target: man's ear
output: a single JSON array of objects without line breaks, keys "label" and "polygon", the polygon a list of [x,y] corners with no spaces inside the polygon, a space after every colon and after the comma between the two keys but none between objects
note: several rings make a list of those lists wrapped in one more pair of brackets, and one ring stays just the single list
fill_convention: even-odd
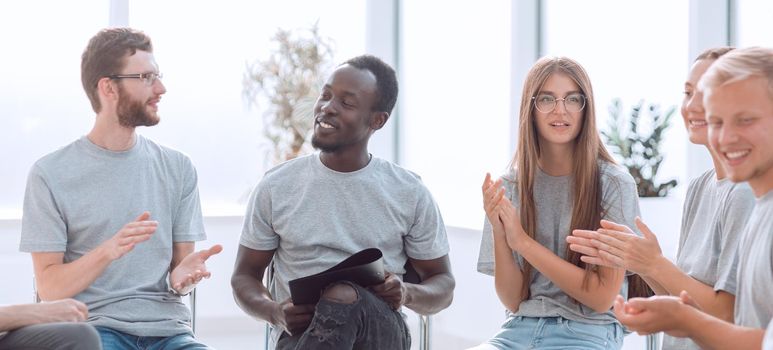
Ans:
[{"label": "man's ear", "polygon": [[389,112],[385,112],[381,111],[383,112],[373,112],[373,116],[371,119],[370,126],[373,131],[378,130],[382,128],[386,123],[390,116]]},{"label": "man's ear", "polygon": [[97,88],[98,94],[101,99],[108,100],[117,100],[119,95],[117,86],[112,79],[106,77],[102,77],[98,82]]}]

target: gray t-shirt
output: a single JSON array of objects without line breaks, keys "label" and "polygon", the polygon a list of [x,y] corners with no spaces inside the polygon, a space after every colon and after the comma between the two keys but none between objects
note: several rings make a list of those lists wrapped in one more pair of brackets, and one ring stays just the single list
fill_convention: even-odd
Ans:
[{"label": "gray t-shirt", "polygon": [[771,292],[773,285],[773,190],[758,199],[739,243],[737,281],[737,292],[735,302],[735,323],[742,326],[762,329],[767,327],[773,316],[773,299],[771,299]]},{"label": "gray t-shirt", "polygon": [[[732,294],[736,294],[736,280],[737,262],[735,258],[738,242],[754,205],[755,199],[750,187],[745,183],[736,184],[727,179],[717,180],[715,170],[711,169],[690,182],[683,210],[682,224],[676,265],[688,275],[707,285],[713,286],[715,291],[725,291]],[[701,349],[698,345],[688,338],[681,338],[664,335],[663,349]]]},{"label": "gray t-shirt", "polygon": [[324,271],[360,250],[376,246],[382,251],[385,270],[402,276],[407,257],[422,260],[435,259],[448,254],[449,248],[444,224],[438,208],[428,190],[417,175],[387,161],[373,157],[367,166],[354,172],[342,173],[327,168],[321,161],[317,153],[283,163],[267,172],[251,195],[246,214],[240,245],[257,250],[276,250],[273,263],[275,273],[272,294],[275,301],[283,301],[290,297],[288,286],[290,280]]},{"label": "gray t-shirt", "polygon": [[74,297],[89,306],[89,323],[140,336],[169,336],[189,332],[190,313],[179,297],[168,293],[167,276],[173,253],[173,243],[196,241],[205,239],[195,170],[188,157],[179,152],[159,145],[138,135],[134,146],[127,151],[115,152],[103,149],[84,137],[38,160],[33,166],[28,177],[23,214],[20,250],[26,252],[64,252],[64,263],[75,261],[113,236],[126,224],[134,220],[144,211],[150,211],[151,219],[159,222],[157,230],[148,241],[136,245],[133,250],[111,264],[87,289]]},{"label": "gray t-shirt", "polygon": [[[570,224],[573,205],[572,176],[553,177],[538,169],[535,180],[534,193],[537,221],[535,239],[558,256],[566,258],[566,238],[570,233]],[[533,268],[530,283],[530,297],[520,303],[516,316],[540,317],[549,317],[560,316],[571,320],[595,324],[605,324],[618,322],[611,310],[604,313],[597,313],[593,309],[573,300],[549,279],[537,270]],[[601,180],[603,213],[602,218],[626,225],[635,231],[634,218],[639,215],[638,196],[635,183],[632,177],[621,167],[601,160],[599,164]],[[491,225],[486,218],[477,267],[479,272],[490,275],[494,275],[493,239]],[[513,173],[504,177],[506,195],[513,201],[514,205],[519,206],[516,184]],[[524,258],[514,252],[517,261],[522,267]],[[623,291],[627,289],[624,282]]]}]

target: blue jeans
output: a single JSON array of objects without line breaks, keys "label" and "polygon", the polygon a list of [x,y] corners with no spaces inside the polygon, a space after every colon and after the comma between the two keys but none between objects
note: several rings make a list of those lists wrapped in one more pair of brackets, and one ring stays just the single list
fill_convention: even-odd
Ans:
[{"label": "blue jeans", "polygon": [[121,332],[110,328],[102,327],[96,327],[101,339],[104,350],[211,350],[213,349],[197,341],[191,334],[187,333],[180,334],[168,337],[151,337],[137,336]]},{"label": "blue jeans", "polygon": [[603,350],[612,349],[616,350],[622,348],[623,338],[623,329],[619,324],[615,323],[599,325],[569,320],[562,317],[530,317],[514,316],[507,319],[502,328],[495,336],[474,349],[505,349],[509,350],[534,349],[553,349],[557,350],[580,349],[596,349]]}]

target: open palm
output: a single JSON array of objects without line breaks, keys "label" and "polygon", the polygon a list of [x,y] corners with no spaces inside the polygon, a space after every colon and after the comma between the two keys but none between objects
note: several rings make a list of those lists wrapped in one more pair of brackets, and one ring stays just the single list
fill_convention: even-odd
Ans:
[{"label": "open palm", "polygon": [[206,261],[212,256],[222,251],[222,245],[214,245],[213,247],[192,253],[186,256],[174,269],[171,273],[170,279],[171,287],[180,294],[186,294],[199,282],[204,278],[209,278],[211,274],[206,267]]}]

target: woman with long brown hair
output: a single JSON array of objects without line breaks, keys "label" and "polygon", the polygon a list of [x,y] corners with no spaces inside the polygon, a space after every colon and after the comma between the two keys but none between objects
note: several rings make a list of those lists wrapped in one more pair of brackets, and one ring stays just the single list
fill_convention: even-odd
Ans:
[{"label": "woman with long brown hair", "polygon": [[625,270],[587,264],[580,260],[580,254],[568,250],[565,239],[574,230],[596,230],[602,219],[631,224],[639,212],[637,192],[633,178],[622,168],[617,166],[601,142],[597,129],[592,87],[586,71],[574,60],[563,57],[544,57],[537,61],[527,75],[521,99],[518,146],[509,171],[504,177],[495,181],[487,174],[482,188],[486,218],[478,264],[478,271],[494,276],[497,295],[506,308],[508,317],[501,330],[478,349],[562,348],[572,346],[588,349],[618,349],[622,346],[623,330],[610,309],[616,296],[624,290]]}]

